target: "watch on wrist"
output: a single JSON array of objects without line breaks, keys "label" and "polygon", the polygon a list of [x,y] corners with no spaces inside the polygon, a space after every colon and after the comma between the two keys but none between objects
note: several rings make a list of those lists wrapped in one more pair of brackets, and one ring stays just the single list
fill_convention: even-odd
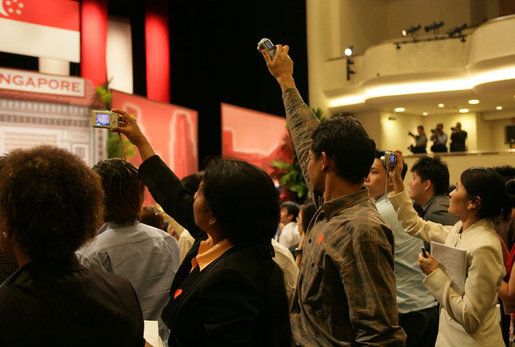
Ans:
[{"label": "watch on wrist", "polygon": [[295,256],[302,255],[303,251],[302,249],[296,248],[295,247],[294,254]]}]

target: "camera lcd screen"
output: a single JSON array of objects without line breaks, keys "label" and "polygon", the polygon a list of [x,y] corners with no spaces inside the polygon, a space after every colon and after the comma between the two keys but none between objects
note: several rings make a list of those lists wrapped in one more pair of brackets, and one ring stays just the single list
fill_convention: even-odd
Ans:
[{"label": "camera lcd screen", "polygon": [[395,163],[396,162],[396,158],[395,154],[390,154],[389,162],[391,163]]},{"label": "camera lcd screen", "polygon": [[270,41],[268,40],[264,42],[264,43],[268,49],[273,49],[274,47]]},{"label": "camera lcd screen", "polygon": [[105,114],[97,113],[96,116],[95,126],[109,126],[110,124],[110,116],[109,114]]}]

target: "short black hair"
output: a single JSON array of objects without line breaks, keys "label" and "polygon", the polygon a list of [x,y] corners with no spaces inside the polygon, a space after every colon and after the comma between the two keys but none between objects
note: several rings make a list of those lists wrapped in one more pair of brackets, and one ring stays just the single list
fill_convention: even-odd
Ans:
[{"label": "short black hair", "polygon": [[468,199],[474,199],[477,195],[481,201],[478,213],[479,218],[489,218],[493,220],[499,217],[504,220],[508,220],[511,214],[511,202],[506,193],[503,179],[500,174],[491,168],[479,167],[471,168],[464,171],[461,176],[461,182],[468,194]]},{"label": "short black hair", "polygon": [[334,161],[337,175],[342,178],[353,184],[358,184],[362,183],[369,173],[370,168],[374,160],[375,142],[370,138],[357,118],[353,116],[339,114],[327,119],[324,119],[313,133],[311,149],[316,158],[320,158],[322,151]]},{"label": "short black hair", "polygon": [[102,180],[102,185],[106,196],[105,203],[106,207],[104,220],[107,222],[124,223],[131,222],[139,219],[140,214],[143,202],[143,196],[144,186],[138,177],[138,170],[132,163],[116,158],[112,158],[97,163],[92,169],[99,174]]},{"label": "short black hair", "polygon": [[433,158],[426,156],[424,156],[417,161],[412,168],[410,172],[416,172],[418,176],[420,176],[422,182],[429,179],[433,183],[434,191],[435,195],[446,194],[449,186],[449,171],[446,163],[437,157]]},{"label": "short black hair", "polygon": [[293,215],[293,217],[292,221],[297,221],[297,218],[300,211],[300,207],[296,202],[290,201],[286,201],[282,203],[281,202],[280,209],[281,211],[283,208],[287,209],[287,214],[289,215]]},{"label": "short black hair", "polygon": [[200,171],[186,176],[181,179],[181,182],[185,188],[189,190],[191,193],[195,193],[197,191],[202,180],[204,175],[204,171]]},{"label": "short black hair", "polygon": [[[405,177],[408,169],[408,166],[404,160],[403,161],[403,169],[401,173],[401,174],[403,181]],[[385,151],[376,150],[375,153],[375,158],[380,160],[381,158],[385,156]],[[383,163],[383,166],[386,170],[386,167]]]},{"label": "short black hair", "polygon": [[203,190],[207,205],[214,215],[223,235],[231,241],[235,246],[244,247],[265,243],[269,244],[276,231],[280,216],[279,200],[275,186],[269,175],[263,170],[249,163],[234,159],[222,159],[218,158],[210,161],[206,167],[203,182]]},{"label": "short black hair", "polygon": [[7,220],[7,231],[14,239],[23,252],[33,260],[42,259],[58,260],[73,256],[76,250],[96,235],[103,216],[103,207],[104,193],[98,175],[92,170],[77,156],[63,149],[51,146],[40,146],[30,149],[18,149],[9,153],[3,161],[0,173],[0,215]]},{"label": "short black hair", "polygon": [[424,127],[421,125],[420,125],[416,128],[421,128],[419,129],[424,130]]}]

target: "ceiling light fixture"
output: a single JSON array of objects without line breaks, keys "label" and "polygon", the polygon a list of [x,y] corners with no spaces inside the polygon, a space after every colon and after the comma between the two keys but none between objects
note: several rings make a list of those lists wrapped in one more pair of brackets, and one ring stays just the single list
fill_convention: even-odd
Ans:
[{"label": "ceiling light fixture", "polygon": [[440,104],[439,102],[438,107],[441,108],[445,107],[445,104],[441,103]]},{"label": "ceiling light fixture", "polygon": [[427,112],[423,112],[422,114],[423,116],[427,116],[430,114]]},{"label": "ceiling light fixture", "polygon": [[402,36],[406,37],[407,35],[411,35],[413,36],[421,27],[420,23],[419,25],[413,25],[408,28],[402,30],[401,32]]},{"label": "ceiling light fixture", "polygon": [[405,110],[405,108],[403,107],[398,107],[394,109],[396,113],[397,112],[404,112]]},{"label": "ceiling light fixture", "polygon": [[478,104],[481,102],[477,99],[470,99],[472,100],[468,100],[468,103],[472,105]]},{"label": "ceiling light fixture", "polygon": [[459,109],[459,112],[462,113],[468,113],[469,111],[470,110],[466,108],[463,108]]},{"label": "ceiling light fixture", "polygon": [[353,55],[354,49],[354,48],[352,45],[350,46],[346,48],[345,48],[344,52],[345,56],[349,57]]},{"label": "ceiling light fixture", "polygon": [[433,22],[433,24],[425,26],[424,28],[426,32],[428,32],[432,30],[436,31],[435,32],[435,34],[437,30],[444,25],[444,22],[442,21],[438,22]]},{"label": "ceiling light fixture", "polygon": [[501,106],[496,106],[496,110],[501,110],[504,108]]}]

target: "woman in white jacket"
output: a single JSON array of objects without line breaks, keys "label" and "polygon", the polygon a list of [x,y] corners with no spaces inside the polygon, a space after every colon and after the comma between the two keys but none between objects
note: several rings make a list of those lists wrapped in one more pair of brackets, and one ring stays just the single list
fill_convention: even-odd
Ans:
[{"label": "woman in white jacket", "polygon": [[423,283],[439,302],[441,306],[439,328],[436,346],[504,346],[497,314],[496,305],[498,301],[497,294],[505,273],[500,242],[495,233],[493,220],[499,217],[508,218],[511,210],[501,177],[491,168],[471,168],[464,171],[454,190],[450,194],[449,212],[459,217],[460,221],[453,226],[448,226],[426,221],[418,217],[408,196],[405,192],[401,175],[402,167],[402,153],[397,151],[399,164],[393,171],[394,192],[390,193],[389,198],[397,213],[399,220],[407,232],[428,242],[432,241],[467,250],[467,276],[465,282],[465,294],[461,295],[451,287],[451,280],[430,255],[426,258],[419,253],[419,266],[427,276]]}]

